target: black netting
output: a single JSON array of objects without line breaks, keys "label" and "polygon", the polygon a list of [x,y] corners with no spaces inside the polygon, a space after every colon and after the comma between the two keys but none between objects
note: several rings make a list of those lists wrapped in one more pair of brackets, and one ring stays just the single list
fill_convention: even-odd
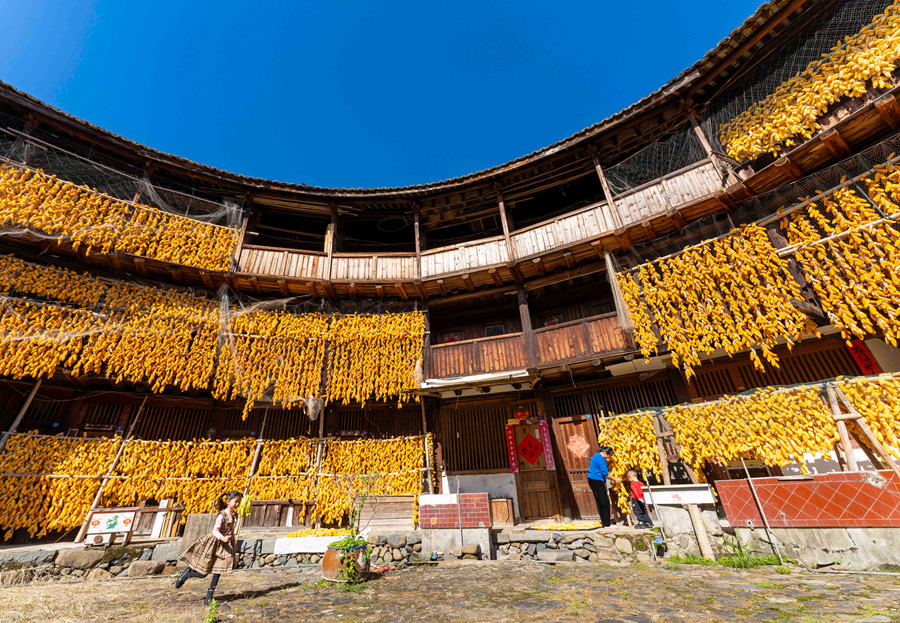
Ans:
[{"label": "black netting", "polygon": [[829,191],[843,183],[871,171],[875,166],[884,163],[900,152],[900,134],[895,134],[878,144],[805,178],[741,202],[737,208],[726,214],[713,214],[692,223],[684,229],[646,243],[636,245],[621,258],[623,265],[635,265],[674,253],[705,240],[727,234],[736,226],[753,222],[767,223],[778,218],[778,214],[807,198]]},{"label": "black netting", "polygon": [[[209,223],[235,228],[239,227],[241,218],[241,205],[231,201],[218,202],[154,185],[148,179],[135,177],[15,132],[3,131],[0,135],[0,157],[12,163],[43,171],[66,181],[95,190],[120,200],[146,205],[174,214]],[[7,120],[4,116],[0,121],[5,126]]]},{"label": "black netting", "polygon": [[789,34],[780,38],[786,42],[768,55],[760,55],[750,68],[741,72],[711,97],[704,114],[703,130],[716,151],[724,151],[720,138],[720,130],[729,122],[758,102],[770,95],[783,83],[804,71],[811,62],[818,60],[847,36],[858,32],[891,4],[890,0],[839,0],[824,9],[798,32]]},{"label": "black netting", "polygon": [[669,135],[645,147],[616,165],[604,169],[604,173],[613,193],[618,195],[704,159],[707,155],[693,128],[688,124]]}]

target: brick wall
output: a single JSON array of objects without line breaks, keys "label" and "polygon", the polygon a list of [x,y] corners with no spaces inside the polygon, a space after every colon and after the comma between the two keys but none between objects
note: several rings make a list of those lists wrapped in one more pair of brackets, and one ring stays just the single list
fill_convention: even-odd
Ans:
[{"label": "brick wall", "polygon": [[[891,471],[880,471],[881,478],[872,479],[872,472],[845,472],[817,475],[805,480],[770,478],[753,479],[753,483],[769,524],[774,527],[900,527],[900,479]],[[762,519],[746,480],[719,480],[715,485],[730,524],[735,527],[747,527],[748,522],[755,527],[763,526]]]},{"label": "brick wall", "polygon": [[[432,495],[420,497],[419,522],[420,527],[424,529],[449,528],[468,528],[491,527],[490,506],[489,494],[485,493],[463,493],[459,496],[459,506],[457,506],[457,495]],[[458,525],[461,518],[462,526]]]}]

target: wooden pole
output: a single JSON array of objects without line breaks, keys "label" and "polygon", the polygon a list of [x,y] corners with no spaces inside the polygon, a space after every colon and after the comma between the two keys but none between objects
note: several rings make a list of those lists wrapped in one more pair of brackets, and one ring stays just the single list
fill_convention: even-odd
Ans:
[{"label": "wooden pole", "polygon": [[417,208],[414,214],[414,230],[415,242],[416,264],[416,278],[421,280],[422,276],[421,271],[421,251],[420,222],[420,216],[419,211]]},{"label": "wooden pole", "polygon": [[[316,496],[319,478],[319,474],[321,470],[321,464],[323,455],[324,435],[324,423],[326,410],[324,407],[319,417],[319,440],[317,445],[317,449],[315,469],[315,480],[313,486],[313,500]],[[316,510],[316,517],[315,528],[321,528],[321,516],[317,507]]]},{"label": "wooden pole", "polygon": [[425,456],[427,486],[429,494],[434,494],[432,459],[429,449],[425,402],[425,397],[420,397],[422,424],[423,441]]},{"label": "wooden pole", "polygon": [[76,543],[82,542],[85,536],[89,520],[93,511],[99,506],[103,491],[106,485],[110,479],[119,462],[127,444],[131,442],[131,437],[136,426],[143,412],[148,397],[145,396],[135,417],[132,421],[127,432],[120,445],[116,455],[105,476],[92,502],[90,509],[83,522],[75,539]]},{"label": "wooden pole", "polygon": [[601,184],[601,186],[607,201],[607,218],[614,229],[620,229],[623,225],[615,202],[614,195],[609,187],[606,177],[595,153],[592,157],[596,172]]},{"label": "wooden pole", "polygon": [[[249,492],[252,480],[257,472],[258,464],[264,444],[264,434],[268,413],[269,407],[265,408],[260,428],[260,432],[255,444],[255,450],[248,473],[247,480],[241,497],[246,497]],[[242,526],[244,518],[239,516],[237,526],[235,533],[235,543],[238,539]]]},{"label": "wooden pole", "polygon": [[842,448],[850,472],[858,472],[859,470],[850,440],[846,424],[842,416],[841,410],[836,398],[835,390],[832,385],[826,385],[826,392],[828,403],[833,417],[834,417],[839,434]]},{"label": "wooden pole", "polygon": [[533,328],[525,289],[520,284],[517,291],[518,305],[522,327],[522,332],[527,359],[529,368],[537,368],[537,358],[535,350],[534,337]]},{"label": "wooden pole", "polygon": [[722,162],[718,155],[712,148],[700,125],[699,119],[696,112],[692,112],[689,118],[690,123],[698,139],[717,172],[723,179],[727,179],[728,183],[736,182],[740,181],[731,169]]},{"label": "wooden pole", "polygon": [[770,544],[779,560],[780,565],[784,563],[779,549],[776,545],[774,536],[770,528],[767,518],[757,494],[755,487],[744,459],[741,456],[741,462],[753,497],[756,504],[764,525],[766,533],[770,540]]},{"label": "wooden pole", "polygon": [[508,256],[510,263],[515,263],[515,255],[511,241],[506,208],[502,192],[498,185],[496,188],[498,199],[498,204],[501,221],[501,224],[508,252]]},{"label": "wooden pole", "polygon": [[657,447],[659,456],[661,476],[663,480],[663,484],[667,486],[671,485],[671,477],[669,471],[669,467],[662,436],[661,427],[656,415],[652,419],[657,443]]},{"label": "wooden pole", "polygon": [[43,378],[38,378],[29,393],[20,409],[16,417],[7,431],[3,433],[3,437],[0,440],[0,453],[4,450],[9,437],[13,434],[21,423],[36,394],[42,383]]}]

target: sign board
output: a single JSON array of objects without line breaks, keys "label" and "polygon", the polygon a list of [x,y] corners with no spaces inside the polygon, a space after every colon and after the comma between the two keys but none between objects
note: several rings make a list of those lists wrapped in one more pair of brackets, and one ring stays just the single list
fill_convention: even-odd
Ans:
[{"label": "sign board", "polygon": [[505,431],[507,446],[507,450],[510,467],[510,472],[514,473],[519,471],[514,429],[512,425],[507,424],[505,427]]},{"label": "sign board", "polygon": [[875,360],[867,346],[860,339],[853,339],[848,346],[848,347],[854,359],[862,371],[863,375],[873,375],[882,373],[882,369]]},{"label": "sign board", "polygon": [[87,535],[97,534],[130,533],[134,528],[139,508],[116,508],[114,509],[99,509],[92,512],[87,531]]},{"label": "sign board", "polygon": [[545,463],[547,471],[555,471],[555,460],[553,454],[548,425],[545,419],[541,419],[539,424],[541,441],[543,445],[547,450],[545,454]]},{"label": "sign board", "polygon": [[527,432],[518,447],[518,453],[522,455],[529,463],[533,465],[543,452],[543,446],[534,436]]},{"label": "sign board", "polygon": [[690,485],[676,485],[645,487],[645,500],[647,504],[677,506],[691,504],[715,504],[715,499],[711,487],[707,484]]},{"label": "sign board", "polygon": [[573,455],[579,458],[584,458],[587,453],[590,449],[590,444],[581,435],[575,434],[570,437],[566,447]]}]

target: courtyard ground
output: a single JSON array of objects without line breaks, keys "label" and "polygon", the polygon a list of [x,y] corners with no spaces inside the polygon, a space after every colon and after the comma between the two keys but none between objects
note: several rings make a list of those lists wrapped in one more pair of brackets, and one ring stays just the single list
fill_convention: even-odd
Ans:
[{"label": "courtyard ground", "polygon": [[[426,621],[456,623],[556,621],[589,621],[593,623],[623,623],[751,621],[900,623],[900,577],[879,575],[828,575],[794,570],[786,575],[767,569],[749,571],[682,565],[667,568],[636,566],[610,567],[581,564],[544,565],[527,563],[458,561],[429,567],[412,567],[389,572],[363,585],[351,588],[319,582],[317,569],[305,568],[277,571],[241,571],[223,577],[217,596],[222,602],[217,611],[218,621],[258,622],[262,621],[295,622],[317,621],[368,622]],[[201,601],[207,586],[206,580],[191,580],[178,592],[172,586],[173,576],[64,583],[41,583],[0,589],[0,620],[4,623],[108,622],[206,623],[208,611]]]}]

